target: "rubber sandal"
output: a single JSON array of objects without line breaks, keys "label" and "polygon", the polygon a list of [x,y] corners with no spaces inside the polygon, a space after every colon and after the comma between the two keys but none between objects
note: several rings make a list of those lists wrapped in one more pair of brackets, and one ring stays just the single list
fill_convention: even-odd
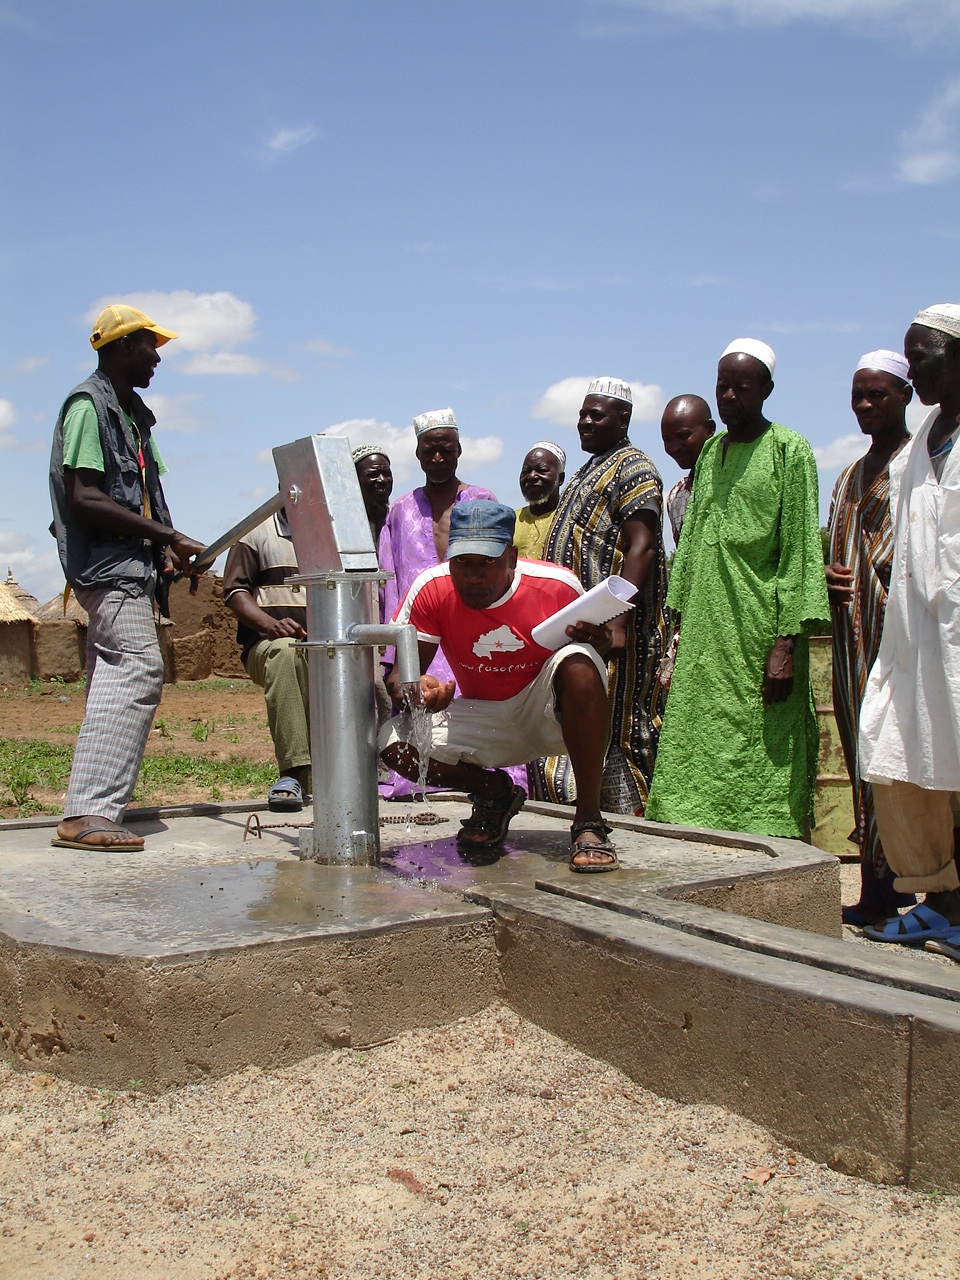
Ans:
[{"label": "rubber sandal", "polygon": [[[513,785],[509,795],[499,800],[489,800],[473,794],[467,796],[473,808],[470,817],[462,821],[457,836],[458,848],[469,853],[498,848],[506,836],[511,819],[521,810],[527,799],[527,793],[523,788]],[[463,839],[464,834],[478,832],[488,838],[478,841]]]},{"label": "rubber sandal", "polygon": [[955,927],[951,935],[946,938],[931,940],[926,943],[925,950],[944,956],[960,963],[960,927]]},{"label": "rubber sandal", "polygon": [[303,795],[300,783],[294,778],[290,776],[283,776],[270,789],[268,793],[268,809],[272,812],[299,812],[303,806]]},{"label": "rubber sandal", "polygon": [[865,936],[874,941],[906,945],[921,945],[928,941],[948,938],[958,927],[923,902],[902,916],[893,916],[881,925],[869,925],[864,928]]},{"label": "rubber sandal", "polygon": [[[57,847],[99,852],[138,852],[143,850],[145,842],[143,838],[119,830],[117,826],[95,816],[91,816],[86,819],[82,828],[74,837],[68,838],[57,836],[51,840],[51,844]],[[110,833],[120,837],[107,843],[88,838],[99,833]]]},{"label": "rubber sandal", "polygon": [[[601,820],[586,820],[573,823],[571,830],[571,850],[568,865],[569,870],[575,873],[601,873],[618,870],[620,866],[615,847],[606,838],[613,829]],[[610,855],[611,860],[600,863],[577,864],[573,859],[579,854],[599,854]],[[580,837],[588,831],[600,837],[601,843],[581,842]]]}]

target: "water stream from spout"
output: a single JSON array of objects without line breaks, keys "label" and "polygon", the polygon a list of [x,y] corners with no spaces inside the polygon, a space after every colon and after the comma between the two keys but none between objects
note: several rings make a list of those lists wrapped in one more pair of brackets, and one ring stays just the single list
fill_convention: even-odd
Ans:
[{"label": "water stream from spout", "polygon": [[414,790],[414,798],[419,791],[421,803],[429,804],[427,792],[427,777],[432,739],[432,713],[421,705],[410,708],[412,733],[409,741],[418,753],[419,765],[419,774]]}]

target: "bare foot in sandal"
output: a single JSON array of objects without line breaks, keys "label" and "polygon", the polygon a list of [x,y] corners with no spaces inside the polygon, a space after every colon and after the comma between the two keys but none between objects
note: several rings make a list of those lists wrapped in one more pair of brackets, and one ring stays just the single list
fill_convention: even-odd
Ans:
[{"label": "bare foot in sandal", "polygon": [[57,838],[51,842],[60,847],[114,851],[138,851],[144,849],[144,839],[131,833],[121,825],[100,815],[85,815],[66,818],[57,827]]},{"label": "bare foot in sandal", "polygon": [[571,827],[571,853],[568,865],[571,871],[587,873],[612,871],[619,869],[619,861],[614,846],[606,839],[612,829],[600,817],[593,819],[576,820]]}]

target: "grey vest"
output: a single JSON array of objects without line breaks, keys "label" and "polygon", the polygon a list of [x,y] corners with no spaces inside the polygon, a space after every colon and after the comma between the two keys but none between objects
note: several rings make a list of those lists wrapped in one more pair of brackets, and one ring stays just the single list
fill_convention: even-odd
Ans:
[{"label": "grey vest", "polygon": [[[69,402],[80,393],[91,397],[96,410],[105,469],[98,487],[120,505],[135,513],[143,514],[143,491],[136,439],[123,420],[115,390],[108,377],[98,370],[71,391],[60,411],[55,430],[50,462],[49,483],[54,520],[50,531],[55,535],[66,580],[72,585],[102,589],[123,588],[135,592],[147,590],[155,577],[155,544],[141,538],[121,536],[80,521],[69,513],[63,463],[63,424]],[[140,433],[152,519],[172,527],[160,482],[159,470],[150,445],[150,433],[156,419],[136,393],[132,394],[131,415]]]}]

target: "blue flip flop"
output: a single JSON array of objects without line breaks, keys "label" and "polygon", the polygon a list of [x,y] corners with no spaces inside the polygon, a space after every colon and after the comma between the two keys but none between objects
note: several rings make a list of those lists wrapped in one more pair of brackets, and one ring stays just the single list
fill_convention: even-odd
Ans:
[{"label": "blue flip flop", "polygon": [[299,812],[303,805],[303,795],[300,783],[291,776],[283,776],[270,789],[268,793],[268,809],[272,812]]},{"label": "blue flip flop", "polygon": [[870,925],[863,928],[864,935],[873,941],[906,945],[922,945],[928,941],[945,939],[957,931],[957,926],[922,902],[903,916],[894,915],[881,925]]}]

